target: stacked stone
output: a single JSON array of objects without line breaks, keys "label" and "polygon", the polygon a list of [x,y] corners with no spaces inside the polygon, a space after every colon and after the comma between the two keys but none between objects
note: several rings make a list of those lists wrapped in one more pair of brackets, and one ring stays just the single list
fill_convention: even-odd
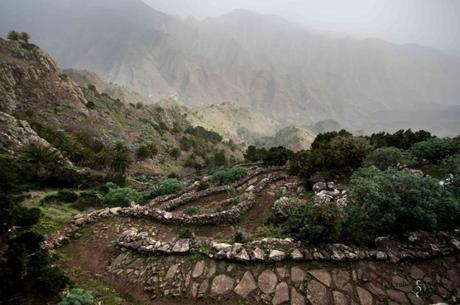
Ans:
[{"label": "stacked stone", "polygon": [[460,251],[460,234],[457,230],[450,233],[445,232],[431,233],[414,233],[418,239],[408,243],[402,243],[385,238],[376,240],[376,248],[372,249],[365,247],[354,247],[336,243],[317,246],[306,245],[291,239],[267,238],[246,243],[219,243],[209,240],[195,241],[184,239],[171,242],[161,242],[149,237],[147,233],[128,230],[122,234],[118,244],[120,247],[130,249],[144,254],[161,255],[184,253],[202,254],[218,260],[226,260],[244,262],[257,262],[270,263],[288,260],[299,261],[331,261],[338,262],[368,260],[372,259],[396,263],[402,260],[413,259],[426,259],[441,256],[447,256]]}]

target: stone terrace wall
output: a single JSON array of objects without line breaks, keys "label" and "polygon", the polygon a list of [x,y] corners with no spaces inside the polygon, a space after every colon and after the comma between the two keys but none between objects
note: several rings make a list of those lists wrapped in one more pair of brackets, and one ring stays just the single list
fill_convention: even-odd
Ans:
[{"label": "stone terrace wall", "polygon": [[247,262],[257,262],[270,263],[288,260],[297,261],[325,261],[338,262],[368,260],[379,260],[394,263],[404,260],[415,259],[426,259],[443,256],[451,255],[460,251],[460,231],[430,233],[424,232],[411,233],[411,242],[405,243],[385,238],[378,239],[375,248],[349,246],[337,243],[311,246],[289,239],[267,238],[242,244],[238,243],[230,244],[204,240],[197,241],[190,239],[181,239],[176,241],[166,242],[158,241],[148,236],[148,233],[134,230],[128,230],[121,235],[118,244],[122,249],[129,249],[145,255],[171,255],[179,253],[202,254],[214,259]]},{"label": "stone terrace wall", "polygon": [[415,261],[410,264],[388,264],[384,262],[363,261],[350,263],[313,265],[300,262],[265,264],[244,264],[225,261],[217,261],[203,257],[190,260],[187,256],[179,255],[168,257],[151,257],[129,252],[122,252],[107,269],[109,274],[143,288],[155,298],[156,296],[181,297],[200,299],[208,299],[206,303],[217,304],[221,301],[230,299],[239,304],[264,304],[279,305],[283,304],[300,305],[394,305],[457,304],[460,297],[460,257],[449,257],[427,261]]}]

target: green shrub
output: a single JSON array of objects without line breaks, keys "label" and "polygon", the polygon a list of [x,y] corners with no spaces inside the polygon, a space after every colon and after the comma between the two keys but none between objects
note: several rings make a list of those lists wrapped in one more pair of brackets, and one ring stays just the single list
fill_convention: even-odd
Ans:
[{"label": "green shrub", "polygon": [[156,196],[160,196],[164,195],[177,193],[181,191],[183,186],[182,183],[178,180],[174,178],[169,178],[160,183],[156,191]]},{"label": "green shrub", "polygon": [[199,213],[199,209],[195,207],[189,207],[184,210],[184,214],[188,215],[190,216],[195,215]]},{"label": "green shrub", "polygon": [[56,193],[48,195],[41,200],[41,204],[66,203],[72,203],[76,201],[79,197],[77,193],[69,191],[60,191]]},{"label": "green shrub", "polygon": [[245,240],[244,234],[242,232],[238,231],[234,233],[233,241],[236,243],[243,243]]},{"label": "green shrub", "polygon": [[232,183],[237,181],[243,178],[247,175],[247,170],[243,168],[238,167],[234,167],[234,168],[225,169],[217,171],[212,175],[213,180],[217,183],[221,185]]},{"label": "green shrub", "polygon": [[81,192],[79,197],[77,201],[75,201],[72,205],[72,207],[80,211],[82,211],[86,210],[90,208],[99,208],[103,207],[104,203],[104,196],[101,194],[95,191],[89,191],[87,192]]},{"label": "green shrub", "polygon": [[34,208],[24,208],[20,209],[18,214],[17,217],[17,224],[20,226],[31,226],[37,223],[38,223],[39,220],[41,216],[41,210],[38,208],[32,207]]},{"label": "green shrub", "polygon": [[267,152],[264,153],[263,158],[263,162],[265,166],[282,166],[286,164],[287,162],[293,158],[294,154],[292,151],[284,147],[280,146],[281,147],[274,147],[270,148]]},{"label": "green shrub", "polygon": [[414,144],[411,148],[411,153],[416,157],[421,160],[426,160],[431,163],[436,163],[448,157],[460,152],[460,141],[453,139],[447,138],[443,139],[436,138]]},{"label": "green shrub", "polygon": [[366,139],[359,137],[355,137],[343,130],[339,132],[331,132],[318,135],[313,144],[311,150],[298,152],[292,160],[290,168],[290,172],[303,178],[307,184],[311,184],[311,178],[320,173],[323,179],[333,179],[337,176],[346,176],[350,174],[361,166],[363,160],[370,151],[371,147]]},{"label": "green shrub", "polygon": [[255,162],[263,160],[266,154],[267,154],[267,150],[265,148],[261,148],[259,149],[255,146],[254,145],[250,145],[247,149],[244,156],[246,160],[251,162]]},{"label": "green shrub", "polygon": [[339,241],[341,237],[344,217],[343,213],[335,203],[328,203],[330,204],[317,205],[302,205],[297,207],[288,218],[285,224],[285,228],[286,232],[295,238],[306,242],[315,243],[320,243],[335,242]]},{"label": "green shrub", "polygon": [[73,290],[72,288],[59,305],[89,305],[93,304],[93,296],[89,293],[82,289],[74,288]]},{"label": "green shrub", "polygon": [[142,160],[149,159],[156,155],[159,152],[153,143],[148,143],[150,144],[144,144],[138,147],[136,151],[136,156],[138,160]]},{"label": "green shrub", "polygon": [[400,236],[411,231],[424,230],[438,230],[454,228],[460,221],[460,205],[449,191],[439,184],[436,179],[415,175],[402,171],[391,170],[383,172],[370,169],[361,169],[353,175],[348,189],[349,193],[349,202],[346,209],[348,216],[344,227],[347,231],[347,237],[353,240],[364,241],[389,234]]},{"label": "green shrub", "polygon": [[203,191],[209,188],[210,186],[209,184],[205,182],[201,182],[197,187],[197,191]]},{"label": "green shrub", "polygon": [[366,166],[375,166],[381,170],[385,170],[390,167],[394,167],[399,164],[404,165],[410,165],[414,162],[412,162],[410,154],[403,150],[393,147],[382,147],[384,148],[379,148],[368,154],[363,163]]},{"label": "green shrub", "polygon": [[206,129],[200,126],[196,126],[198,127],[190,127],[186,129],[186,132],[197,137],[200,137],[215,144],[216,144],[222,141],[222,136],[219,134],[213,131],[206,130]]},{"label": "green shrub", "polygon": [[107,205],[112,206],[117,206],[124,207],[129,206],[132,202],[136,203],[139,199],[140,197],[139,193],[135,190],[131,188],[120,188],[112,190],[104,196],[104,201]]},{"label": "green shrub", "polygon": [[168,152],[171,157],[175,160],[176,160],[180,157],[181,153],[181,150],[179,148],[175,147],[170,149],[169,148]]},{"label": "green shrub", "polygon": [[192,239],[193,237],[193,233],[190,229],[186,228],[181,228],[178,235],[180,237],[178,238],[185,239]]}]

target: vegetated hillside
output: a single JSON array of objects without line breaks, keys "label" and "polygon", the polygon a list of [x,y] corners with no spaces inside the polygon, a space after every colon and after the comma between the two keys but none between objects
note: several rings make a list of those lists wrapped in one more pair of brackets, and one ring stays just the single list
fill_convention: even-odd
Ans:
[{"label": "vegetated hillside", "polygon": [[[182,104],[174,98],[168,98],[155,103],[155,105],[182,114],[194,126],[201,126],[207,129],[217,132],[226,138],[238,143],[244,142],[247,144],[251,144],[261,137],[274,136],[276,132],[280,129],[281,124],[272,119],[268,118],[262,114],[253,110],[230,103],[226,103],[196,107],[189,107]],[[128,88],[112,83],[108,83],[103,80],[96,74],[92,72],[72,69],[62,71],[80,86],[85,88],[89,85],[94,85],[98,91],[106,93],[113,97],[117,98],[126,103],[136,104],[140,102],[149,104],[151,102],[140,94]]]},{"label": "vegetated hillside", "polygon": [[[291,123],[310,125],[320,120],[331,119],[337,120],[347,128],[373,130],[391,125],[392,118],[376,121],[372,114],[379,111],[397,111],[402,105],[413,110],[420,105],[436,103],[439,110],[457,104],[460,99],[460,64],[457,58],[438,51],[416,46],[401,46],[374,39],[361,40],[312,32],[272,16],[265,16],[239,10],[226,15],[201,21],[190,19],[185,20],[158,12],[139,0],[86,0],[78,1],[38,0],[4,0],[0,5],[0,31],[6,32],[12,28],[29,31],[38,42],[52,52],[63,66],[92,70],[108,81],[127,86],[154,100],[158,100],[175,96],[188,105],[216,104],[228,101],[259,111],[279,121],[284,125]],[[433,114],[427,122],[435,133],[454,135],[460,132],[459,127],[445,122],[443,110]],[[404,123],[408,126],[414,122],[415,116],[405,116]]]},{"label": "vegetated hillside", "polygon": [[295,126],[288,126],[278,131],[274,136],[270,137],[266,137],[255,141],[255,145],[268,148],[282,146],[287,148],[295,152],[303,150],[308,150],[315,139],[317,135],[311,130],[306,128]]},{"label": "vegetated hillside", "polygon": [[[100,93],[94,86],[80,87],[67,76],[61,73],[54,60],[37,47],[26,43],[0,39],[0,109],[2,116],[2,123],[11,130],[2,145],[6,149],[19,149],[30,141],[17,142],[13,139],[22,139],[21,134],[27,133],[28,137],[33,139],[37,136],[24,121],[28,121],[36,129],[39,136],[46,134],[48,142],[58,141],[53,135],[61,131],[70,136],[96,139],[110,145],[120,142],[125,144],[133,155],[142,147],[150,150],[145,157],[132,168],[133,171],[139,169],[148,170],[153,173],[168,173],[184,166],[199,168],[213,164],[216,154],[226,162],[241,158],[241,152],[237,146],[224,143],[214,135],[213,141],[208,140],[206,133],[195,134],[190,123],[180,112],[154,105],[146,106],[142,104],[126,104],[104,93]],[[17,122],[13,117],[22,120]]]},{"label": "vegetated hillside", "polygon": [[99,92],[107,94],[116,99],[120,99],[122,101],[126,103],[130,103],[135,104],[139,103],[148,104],[152,104],[152,101],[143,95],[128,88],[117,84],[107,82],[101,79],[96,73],[85,70],[70,69],[66,69],[62,72],[68,76],[74,81],[81,87],[87,87],[90,85],[94,85]]},{"label": "vegetated hillside", "polygon": [[243,141],[247,143],[252,143],[257,139],[261,137],[272,136],[279,130],[281,125],[273,119],[268,118],[259,112],[231,103],[221,103],[223,104],[196,107],[191,109],[191,113],[188,117],[193,124],[200,125],[218,132],[223,135],[236,141]]},{"label": "vegetated hillside", "polygon": [[337,131],[341,130],[343,128],[340,123],[334,120],[322,120],[309,127],[312,131],[318,134],[321,133]]}]

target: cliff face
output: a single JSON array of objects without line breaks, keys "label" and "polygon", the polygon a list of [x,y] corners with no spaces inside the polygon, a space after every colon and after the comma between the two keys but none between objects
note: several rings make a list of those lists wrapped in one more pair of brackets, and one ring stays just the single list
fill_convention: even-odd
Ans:
[{"label": "cliff face", "polygon": [[[90,116],[89,112],[86,107],[87,101],[79,87],[71,80],[61,75],[56,63],[51,57],[38,48],[19,42],[2,40],[0,42],[0,111],[10,114],[19,114],[27,112],[31,112],[48,122],[65,126],[71,126],[82,122]],[[60,112],[65,112],[66,116],[59,116]]]}]

